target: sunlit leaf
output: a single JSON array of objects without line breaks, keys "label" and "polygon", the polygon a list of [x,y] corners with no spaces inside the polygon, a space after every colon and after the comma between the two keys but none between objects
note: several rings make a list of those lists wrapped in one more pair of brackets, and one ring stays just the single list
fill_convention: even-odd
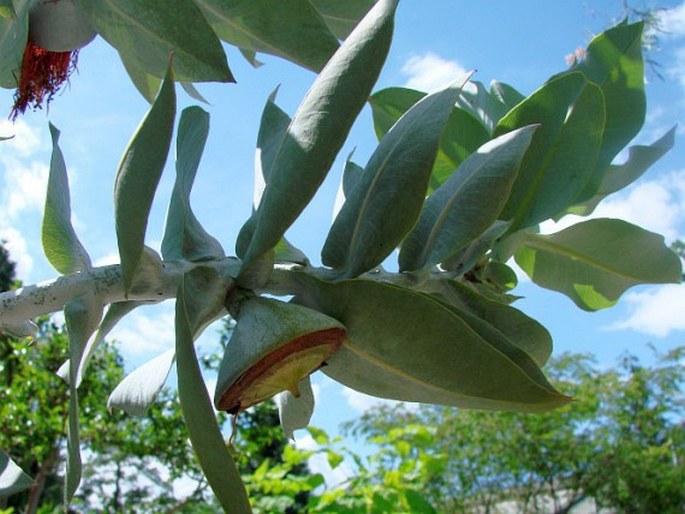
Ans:
[{"label": "sunlit leaf", "polygon": [[33,484],[33,480],[13,461],[5,451],[0,450],[0,498],[6,497],[27,489]]},{"label": "sunlit leaf", "polygon": [[400,271],[413,270],[438,264],[483,234],[497,219],[508,198],[522,159],[530,144],[536,125],[513,131],[488,142],[464,161],[454,174],[427,199],[417,223],[403,242],[399,257]]},{"label": "sunlit leaf", "polygon": [[332,226],[322,252],[322,263],[337,268],[347,277],[356,276],[380,264],[396,247],[415,223],[423,204],[430,175],[441,135],[460,89],[470,75],[466,75],[457,81],[454,86],[428,96],[416,103],[395,125],[384,137],[370,159],[364,171],[346,200]]},{"label": "sunlit leaf", "polygon": [[674,127],[651,145],[636,145],[630,147],[628,159],[622,164],[610,165],[596,195],[585,203],[571,207],[568,212],[572,214],[583,215],[589,215],[605,197],[626,187],[638,179],[657,161],[675,145],[675,135],[677,127]]},{"label": "sunlit leaf", "polygon": [[490,94],[496,98],[505,106],[507,110],[511,110],[513,108],[519,103],[525,99],[525,96],[511,86],[505,83],[497,81],[492,81],[490,88]]},{"label": "sunlit leaf", "polygon": [[171,349],[161,354],[139,367],[124,378],[110,394],[107,404],[109,409],[116,408],[124,410],[128,414],[134,416],[144,416],[164,385],[175,359],[175,351]]},{"label": "sunlit leaf", "polygon": [[176,145],[176,179],[168,211],[164,236],[161,248],[164,260],[179,260],[184,259],[193,261],[226,256],[220,243],[205,230],[195,216],[190,205],[190,195],[209,130],[209,114],[200,108],[193,106],[183,110],[179,123]]},{"label": "sunlit leaf", "polygon": [[209,81],[234,82],[219,40],[197,5],[191,0],[175,0],[172,9],[165,0],[77,0],[101,36],[119,51],[125,62],[133,63],[137,69],[158,77],[164,77],[170,53],[174,54],[175,75],[177,80],[187,82],[204,82]]},{"label": "sunlit leaf", "polygon": [[509,111],[509,107],[503,103],[499,96],[489,92],[481,82],[477,81],[472,81],[468,87],[464,88],[456,104],[476,118],[489,133],[492,133],[494,129],[502,117]]},{"label": "sunlit leaf", "polygon": [[298,387],[300,395],[299,397],[294,396],[290,391],[285,391],[279,394],[275,397],[275,401],[278,408],[280,421],[284,433],[287,438],[294,439],[294,431],[298,429],[303,429],[308,426],[314,409],[314,397],[310,377],[308,376],[299,382]]},{"label": "sunlit leaf", "polygon": [[216,315],[226,296],[226,283],[213,269],[201,267],[193,270],[184,276],[180,286],[176,306],[176,347],[179,397],[184,418],[192,444],[206,478],[223,509],[227,512],[238,514],[248,514],[252,512],[248,498],[234,460],[220,431],[212,405],[210,401],[194,348],[194,338],[208,321]]},{"label": "sunlit leaf", "polygon": [[257,212],[254,231],[245,255],[246,267],[274,247],[311,199],[326,175],[359,112],[363,106],[377,78],[388,51],[393,29],[393,16],[398,0],[381,0],[368,14],[341,46],[315,81],[296,113],[279,148],[268,174],[269,180]]},{"label": "sunlit leaf", "polygon": [[[448,120],[441,137],[438,153],[434,162],[429,191],[435,189],[447,179],[465,158],[490,139],[490,134],[474,116],[461,108],[454,108]],[[404,113],[426,94],[411,89],[395,87],[391,87],[374,93],[369,99],[374,119],[374,129],[379,140],[383,137]]]},{"label": "sunlit leaf", "polygon": [[679,283],[681,278],[681,263],[676,254],[665,245],[663,237],[621,220],[601,218],[579,223],[557,233],[549,235],[527,234],[524,242],[515,255],[516,261],[535,283],[542,287],[562,292],[570,298],[583,310],[596,310],[612,306],[626,289],[638,284],[651,283]]},{"label": "sunlit leaf", "polygon": [[[570,70],[582,72],[591,81],[601,88],[604,96],[606,112],[606,121],[597,165],[598,171],[604,171],[618,153],[635,137],[642,127],[645,119],[646,101],[644,90],[644,67],[642,53],[642,36],[644,21],[632,24],[622,23],[594,37],[588,46],[585,57]],[[597,173],[595,188],[600,184],[603,173]],[[590,188],[590,194],[595,192]]]},{"label": "sunlit leaf", "polygon": [[523,160],[509,199],[500,217],[505,220],[513,220],[511,231],[532,226],[563,211],[574,202],[592,179],[602,138],[605,117],[602,91],[599,87],[585,80],[582,74],[577,72],[564,75],[545,84],[501,119],[494,132],[495,136],[532,124],[541,124]]},{"label": "sunlit leaf", "polygon": [[151,206],[167,157],[172,135],[176,104],[172,72],[170,67],[155,101],[130,142],[120,162],[115,181],[114,193],[116,229],[124,286],[127,293],[133,282],[135,273],[143,252],[144,240]]},{"label": "sunlit leaf", "polygon": [[548,383],[531,357],[492,328],[479,334],[449,306],[426,295],[404,288],[382,283],[359,279],[331,283],[320,281],[301,272],[302,291],[296,297],[297,301],[321,311],[341,321],[348,329],[348,339],[322,370],[325,374],[349,387],[375,396],[406,401],[414,401],[474,408],[534,411],[546,410],[566,403],[569,399],[555,391]]},{"label": "sunlit leaf", "polygon": [[230,2],[219,0],[195,0],[220,38],[229,43],[249,52],[259,52],[279,56],[315,71],[320,71],[339,46],[337,40],[320,14],[308,0],[291,0],[287,2],[274,2],[270,0],[234,0]]},{"label": "sunlit leaf", "polygon": [[65,162],[58,143],[60,131],[51,124],[49,125],[53,146],[42,227],[41,237],[44,251],[48,260],[56,270],[63,274],[69,274],[87,270],[91,267],[91,259],[78,238],[71,223],[71,212],[69,184]]}]

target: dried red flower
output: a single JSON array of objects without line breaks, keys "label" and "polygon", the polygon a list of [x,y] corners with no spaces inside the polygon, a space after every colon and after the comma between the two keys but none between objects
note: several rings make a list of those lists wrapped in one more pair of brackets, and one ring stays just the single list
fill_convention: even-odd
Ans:
[{"label": "dried red flower", "polygon": [[54,52],[46,50],[29,40],[24,51],[19,82],[14,98],[14,105],[9,117],[13,122],[19,114],[23,114],[27,108],[41,109],[44,101],[48,105],[52,99],[76,68],[78,50],[67,52]]}]

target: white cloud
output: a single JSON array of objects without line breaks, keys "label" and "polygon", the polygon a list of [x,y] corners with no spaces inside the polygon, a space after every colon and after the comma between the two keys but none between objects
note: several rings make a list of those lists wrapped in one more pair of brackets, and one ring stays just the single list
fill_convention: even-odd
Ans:
[{"label": "white cloud", "polygon": [[394,406],[401,403],[409,410],[413,410],[418,404],[385,399],[368,395],[343,386],[342,393],[349,406],[360,413],[364,413],[364,412],[377,407],[386,406]]},{"label": "white cloud", "polygon": [[38,161],[25,162],[11,157],[2,157],[2,163],[5,168],[5,181],[2,202],[5,208],[6,215],[12,218],[16,218],[27,210],[41,211],[44,203],[48,176],[48,167],[45,163]]},{"label": "white cloud", "polygon": [[680,47],[674,51],[674,62],[669,65],[667,69],[667,72],[669,76],[678,82],[681,86],[685,88],[685,47]]},{"label": "white cloud", "polygon": [[21,119],[13,123],[8,120],[0,120],[0,136],[5,137],[13,137],[10,139],[2,142],[3,153],[10,149],[10,153],[16,153],[23,157],[29,157],[41,148],[42,142],[39,131],[33,128]]},{"label": "white cloud", "polygon": [[428,92],[433,92],[448,86],[467,71],[458,62],[446,60],[433,53],[429,52],[422,55],[416,55],[409,58],[402,68],[402,73],[408,76],[406,87]]},{"label": "white cloud", "polygon": [[661,16],[662,28],[666,33],[672,37],[680,37],[685,36],[685,1],[678,6],[667,10]]},{"label": "white cloud", "polygon": [[10,254],[10,258],[16,263],[16,275],[20,280],[30,276],[30,273],[33,268],[33,259],[28,251],[28,245],[26,240],[21,232],[9,224],[5,218],[0,217],[0,241],[3,241],[3,244]]},{"label": "white cloud", "polygon": [[685,286],[671,284],[652,288],[646,291],[627,293],[622,301],[628,308],[630,313],[626,319],[613,324],[608,328],[615,330],[633,330],[657,337],[665,337],[675,331],[685,331]]},{"label": "white cloud", "polygon": [[93,261],[93,266],[98,267],[110,265],[115,264],[120,264],[120,257],[118,251],[113,251],[98,258]]},{"label": "white cloud", "polygon": [[135,311],[124,319],[111,333],[110,338],[117,341],[125,358],[132,357],[139,357],[162,352],[173,347],[175,338],[174,329],[174,310],[166,305],[161,305],[162,311],[157,310],[157,314],[144,314],[140,311]]}]

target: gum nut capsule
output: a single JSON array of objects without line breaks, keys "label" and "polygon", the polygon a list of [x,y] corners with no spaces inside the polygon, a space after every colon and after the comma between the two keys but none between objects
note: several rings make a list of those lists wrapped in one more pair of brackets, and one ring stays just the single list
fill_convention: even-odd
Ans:
[{"label": "gum nut capsule", "polygon": [[29,14],[29,38],[38,46],[52,52],[69,52],[81,48],[94,39],[96,32],[83,11],[73,0],[38,0],[31,8]]},{"label": "gum nut capsule", "polygon": [[340,348],[346,336],[346,330],[340,322],[317,311],[298,305],[261,297],[251,297],[241,304],[236,326],[228,344],[220,367],[215,396],[215,404],[218,409],[235,414],[280,392],[287,390],[299,397],[297,385],[300,380],[317,370]]}]

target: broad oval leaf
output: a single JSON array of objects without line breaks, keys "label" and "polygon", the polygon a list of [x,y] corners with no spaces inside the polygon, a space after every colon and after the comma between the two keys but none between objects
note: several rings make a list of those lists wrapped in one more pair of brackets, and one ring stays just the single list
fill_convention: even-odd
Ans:
[{"label": "broad oval leaf", "polygon": [[323,180],[343,143],[354,121],[364,104],[379,73],[388,51],[392,35],[393,17],[398,0],[381,0],[367,15],[347,39],[318,76],[296,113],[282,141],[278,152],[274,157],[271,169],[268,173],[269,180],[256,215],[254,230],[245,257],[246,267],[277,245],[283,235],[309,202]]},{"label": "broad oval leaf", "polygon": [[317,309],[341,321],[348,330],[348,340],[322,370],[332,378],[356,390],[379,397],[473,408],[542,411],[562,405],[569,400],[551,387],[533,360],[517,346],[509,342],[500,334],[494,338],[491,333],[478,333],[448,306],[424,294],[388,284],[359,279],[327,283],[300,272],[302,290],[296,297],[296,301]]},{"label": "broad oval leaf", "polygon": [[513,220],[511,231],[533,226],[563,211],[575,202],[593,176],[602,139],[605,119],[603,94],[599,87],[587,81],[581,73],[575,72],[561,76],[545,84],[501,119],[494,132],[496,136],[527,125],[540,124],[529,149],[523,160],[509,199],[500,217],[505,220]]},{"label": "broad oval leaf", "polygon": [[228,2],[221,0],[195,0],[198,6],[202,9],[210,24],[221,39],[244,50],[251,52],[260,52],[282,57],[314,71],[320,71],[340,45],[320,14],[308,0],[291,0],[287,2],[274,2],[270,0],[235,0]]},{"label": "broad oval leaf", "polygon": [[194,339],[203,326],[220,312],[226,295],[226,282],[212,268],[198,267],[184,275],[180,285],[176,305],[175,327],[176,331],[176,348],[179,398],[183,415],[192,444],[208,483],[225,511],[237,514],[248,514],[252,512],[247,494],[233,458],[220,431],[195,352]]},{"label": "broad oval leaf", "polygon": [[9,496],[29,488],[34,482],[9,456],[5,451],[0,450],[0,499]]},{"label": "broad oval leaf", "polygon": [[511,109],[500,99],[499,95],[489,92],[481,82],[477,81],[472,81],[462,92],[458,100],[457,105],[462,109],[469,113],[479,121],[488,133],[492,133],[494,129],[502,117]]},{"label": "broad oval leaf", "polygon": [[71,212],[69,184],[65,161],[59,145],[60,131],[50,123],[49,127],[52,139],[53,149],[51,159],[45,206],[43,218],[41,236],[43,248],[46,256],[51,265],[59,272],[66,275],[90,269],[91,265],[90,257],[78,238],[71,223]]},{"label": "broad oval leaf", "polygon": [[530,144],[536,126],[529,126],[510,132],[487,143],[465,160],[461,165],[427,200],[415,226],[403,242],[399,257],[400,271],[413,270],[438,264],[483,234],[497,219],[508,198],[522,159]]},{"label": "broad oval leaf", "polygon": [[380,264],[402,240],[416,221],[423,203],[440,137],[461,88],[471,74],[467,74],[455,82],[454,86],[428,96],[416,103],[393,127],[383,138],[341,209],[332,226],[322,251],[322,263],[338,269],[344,277],[354,277]]},{"label": "broad oval leaf", "polygon": [[596,310],[612,306],[626,289],[638,284],[653,283],[679,283],[681,279],[681,263],[676,254],[665,245],[663,236],[648,231],[619,219],[598,218],[579,223],[554,234],[548,235],[528,234],[515,255],[516,261],[538,286],[562,292],[570,298],[581,308],[587,310]]},{"label": "broad oval leaf", "polygon": [[225,253],[220,243],[205,230],[195,216],[190,205],[190,195],[209,130],[209,114],[199,107],[194,106],[183,110],[179,121],[176,148],[176,179],[168,210],[164,236],[161,247],[162,254],[165,260],[178,260],[185,259],[191,261],[224,257]]},{"label": "broad oval leaf", "polygon": [[234,82],[221,43],[199,8],[192,0],[175,0],[171,9],[166,0],[77,0],[101,36],[117,50],[125,61],[134,63],[135,68],[158,77],[164,77],[170,53],[174,54],[176,80],[188,82],[204,82],[209,81]]},{"label": "broad oval leaf", "polygon": [[124,410],[128,414],[134,416],[144,416],[150,406],[155,400],[167,379],[168,375],[175,360],[175,350],[171,349],[166,351],[137,368],[123,379],[110,394],[107,404],[108,409],[116,408]]},{"label": "broad oval leaf", "polygon": [[176,105],[172,70],[170,66],[157,97],[127,147],[120,163],[115,180],[114,193],[116,230],[125,292],[129,291],[142,255],[148,219],[152,203],[168,154],[172,135]]},{"label": "broad oval leaf", "polygon": [[505,83],[497,81],[492,81],[490,87],[490,94],[496,98],[509,110],[513,109],[516,105],[525,99],[525,96],[511,86]]},{"label": "broad oval leaf", "polygon": [[294,439],[294,430],[303,429],[308,426],[314,410],[314,396],[310,376],[307,376],[298,383],[299,396],[295,396],[291,392],[286,390],[276,395],[275,400],[278,409],[280,422],[286,438]]}]

